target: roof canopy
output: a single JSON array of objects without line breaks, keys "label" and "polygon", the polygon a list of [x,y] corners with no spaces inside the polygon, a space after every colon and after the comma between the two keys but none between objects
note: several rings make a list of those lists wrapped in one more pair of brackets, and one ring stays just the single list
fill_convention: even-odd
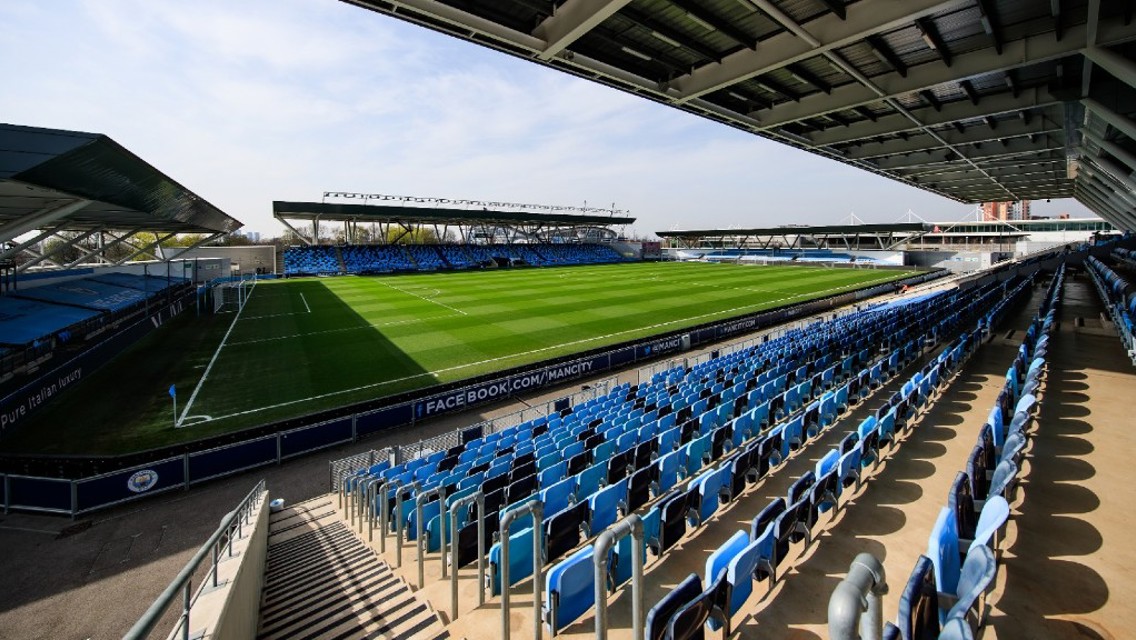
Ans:
[{"label": "roof canopy", "polygon": [[1136,230],[1132,171],[1136,169],[1136,66],[1133,62],[1136,31],[1131,0],[1058,1],[1016,0],[542,0],[503,2],[497,0],[348,0],[357,5],[627,91],[768,138],[964,202],[1074,197],[1122,229]]},{"label": "roof canopy", "polygon": [[636,218],[625,217],[547,213],[538,213],[526,211],[505,211],[416,206],[378,205],[273,201],[274,217],[301,220],[344,221],[419,224],[438,224],[459,225],[482,224],[511,224],[561,226],[604,226],[633,224]]},{"label": "roof canopy", "polygon": [[842,235],[861,234],[886,235],[920,233],[931,229],[931,225],[920,223],[895,223],[887,224],[829,225],[825,226],[793,226],[762,228],[673,231],[660,231],[655,233],[659,236],[665,238],[743,237],[748,236]]},{"label": "roof canopy", "polygon": [[0,124],[0,243],[36,229],[63,231],[131,230],[171,233],[226,233],[240,228],[240,223],[117,143],[106,135]]}]

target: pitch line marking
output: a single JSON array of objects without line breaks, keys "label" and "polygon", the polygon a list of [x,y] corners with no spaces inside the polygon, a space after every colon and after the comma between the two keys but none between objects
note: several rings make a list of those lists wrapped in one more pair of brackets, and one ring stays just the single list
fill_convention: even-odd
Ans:
[{"label": "pitch line marking", "polygon": [[[403,289],[379,280],[378,283],[391,289],[419,299],[442,307],[463,315],[469,315],[464,311],[460,310],[440,302]],[[442,294],[438,289],[430,288],[439,295]]]},{"label": "pitch line marking", "polygon": [[310,315],[311,311],[311,310],[305,298],[303,293],[299,293],[300,297],[304,304],[306,310]]},{"label": "pitch line marking", "polygon": [[335,391],[238,412],[217,417],[203,422],[237,417],[348,393],[385,386],[419,378],[524,356],[595,341],[648,329],[654,329],[678,323],[751,308],[763,305],[818,294],[830,293],[855,286],[863,286],[890,279],[891,275],[873,280],[844,285],[820,291],[793,295],[781,298],[685,318],[559,344],[523,352],[518,352],[476,362],[468,363],[398,378]]},{"label": "pitch line marking", "polygon": [[[240,306],[231,323],[198,382],[185,406],[181,415],[175,423],[175,427],[180,427],[188,415],[189,411],[216,361],[237,323],[247,304]],[[256,285],[255,279],[249,292],[249,298]]]}]

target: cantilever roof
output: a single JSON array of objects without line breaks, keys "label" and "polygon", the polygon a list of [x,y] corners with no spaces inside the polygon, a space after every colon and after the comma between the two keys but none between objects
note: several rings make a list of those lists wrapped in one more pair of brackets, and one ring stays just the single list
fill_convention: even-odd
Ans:
[{"label": "cantilever roof", "polygon": [[920,223],[894,223],[890,224],[829,225],[813,226],[791,226],[745,229],[678,230],[674,231],[659,231],[655,234],[665,238],[694,237],[780,236],[789,235],[814,235],[895,234],[920,233],[931,230],[931,225]]},{"label": "cantilever roof", "polygon": [[[0,242],[13,232],[33,224],[33,228],[61,225],[60,230],[117,230],[136,229],[155,232],[198,233],[230,232],[242,226],[239,222],[105,135],[101,134],[0,124]],[[63,215],[53,217],[51,211],[66,211]]]},{"label": "cantilever roof", "polygon": [[964,202],[1074,197],[1122,229],[1136,230],[1131,198],[1136,182],[1129,174],[1136,168],[1136,26],[1132,0],[529,0],[344,0],[352,4],[582,77],[730,126]]},{"label": "cantilever roof", "polygon": [[434,224],[468,225],[472,223],[539,224],[554,226],[577,225],[588,225],[603,226],[633,224],[636,218],[619,216],[575,215],[521,211],[506,211],[429,207],[273,201],[274,215],[278,218],[309,220],[356,220],[364,222],[400,222]]}]

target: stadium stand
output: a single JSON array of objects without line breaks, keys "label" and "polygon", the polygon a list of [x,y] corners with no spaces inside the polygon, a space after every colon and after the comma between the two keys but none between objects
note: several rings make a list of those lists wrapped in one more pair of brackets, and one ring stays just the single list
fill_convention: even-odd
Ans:
[{"label": "stadium stand", "polygon": [[88,278],[83,278],[70,281],[21,290],[18,295],[21,297],[45,302],[76,306],[99,311],[115,312],[124,310],[132,306],[145,301],[148,296],[144,291],[105,283]]},{"label": "stadium stand", "polygon": [[337,274],[341,272],[340,261],[335,247],[322,246],[290,247],[283,252],[285,275],[324,275]]},{"label": "stadium stand", "polygon": [[3,343],[12,346],[26,345],[52,336],[73,326],[98,316],[99,312],[93,309],[50,303],[28,298],[10,296],[0,296],[0,335]]},{"label": "stadium stand", "polygon": [[823,249],[716,249],[702,255],[701,259],[714,262],[779,262],[832,263],[874,263],[878,261],[873,258],[864,256],[855,256],[851,254]]},{"label": "stadium stand", "polygon": [[594,244],[543,244],[535,245],[513,244],[472,245],[350,245],[339,247],[320,245],[287,248],[284,253],[284,275],[291,276],[350,274],[379,274],[412,271],[431,271],[445,269],[469,269],[496,264],[500,266],[521,265],[539,266],[601,264],[625,261],[623,257],[610,246]]},{"label": "stadium stand", "polygon": [[152,294],[162,293],[168,289],[186,283],[186,278],[143,275],[115,272],[88,277],[86,280],[94,281],[130,289],[135,289]]},{"label": "stadium stand", "polygon": [[[1102,301],[1108,310],[1109,315],[1131,359],[1136,365],[1136,327],[1133,322],[1136,317],[1136,288],[1123,277],[1095,257],[1089,256],[1084,263]],[[1122,249],[1113,251],[1123,256],[1130,256],[1131,254]]]},{"label": "stadium stand", "polygon": [[[861,473],[876,463],[942,381],[974,349],[985,330],[1005,311],[1006,303],[1029,289],[1028,279],[990,284],[969,292],[947,291],[904,299],[795,329],[776,339],[687,369],[681,367],[658,373],[647,384],[619,386],[603,397],[391,467],[387,461],[344,479],[342,496],[380,521],[380,535],[415,540],[424,533],[425,552],[440,551],[444,514],[480,489],[485,504],[481,523],[487,535],[498,528],[507,512],[536,499],[544,505],[543,525],[535,531],[530,516],[519,517],[509,529],[509,585],[502,584],[503,541],[487,537],[490,595],[532,577],[534,552],[549,562],[542,618],[553,634],[582,617],[594,604],[596,588],[592,572],[595,537],[622,517],[636,512],[642,519],[647,544],[635,550],[627,537],[614,547],[606,588],[616,589],[631,578],[632,553],[645,557],[648,548],[660,562],[684,537],[716,518],[717,511],[813,442],[853,405],[861,403],[923,353],[926,346],[953,336],[938,356],[908,379],[871,420],[866,420],[780,498],[760,513],[748,531],[741,531],[708,559],[705,581],[687,580],[648,615],[661,634],[678,624],[697,631],[717,608],[721,625],[748,600],[754,574],[772,583],[784,569],[790,542],[813,539],[819,516],[838,507],[844,488],[862,482]],[[457,570],[477,560],[479,512],[457,509]],[[413,507],[418,496],[424,496],[423,530]],[[963,330],[977,318],[976,331]]]}]

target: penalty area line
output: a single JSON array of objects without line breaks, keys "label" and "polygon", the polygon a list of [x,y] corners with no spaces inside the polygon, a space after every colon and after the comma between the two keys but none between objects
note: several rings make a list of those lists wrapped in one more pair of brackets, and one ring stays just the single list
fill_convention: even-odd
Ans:
[{"label": "penalty area line", "polygon": [[305,307],[306,310],[310,315],[311,311],[310,306],[309,306],[303,293],[299,293],[300,297]]}]

